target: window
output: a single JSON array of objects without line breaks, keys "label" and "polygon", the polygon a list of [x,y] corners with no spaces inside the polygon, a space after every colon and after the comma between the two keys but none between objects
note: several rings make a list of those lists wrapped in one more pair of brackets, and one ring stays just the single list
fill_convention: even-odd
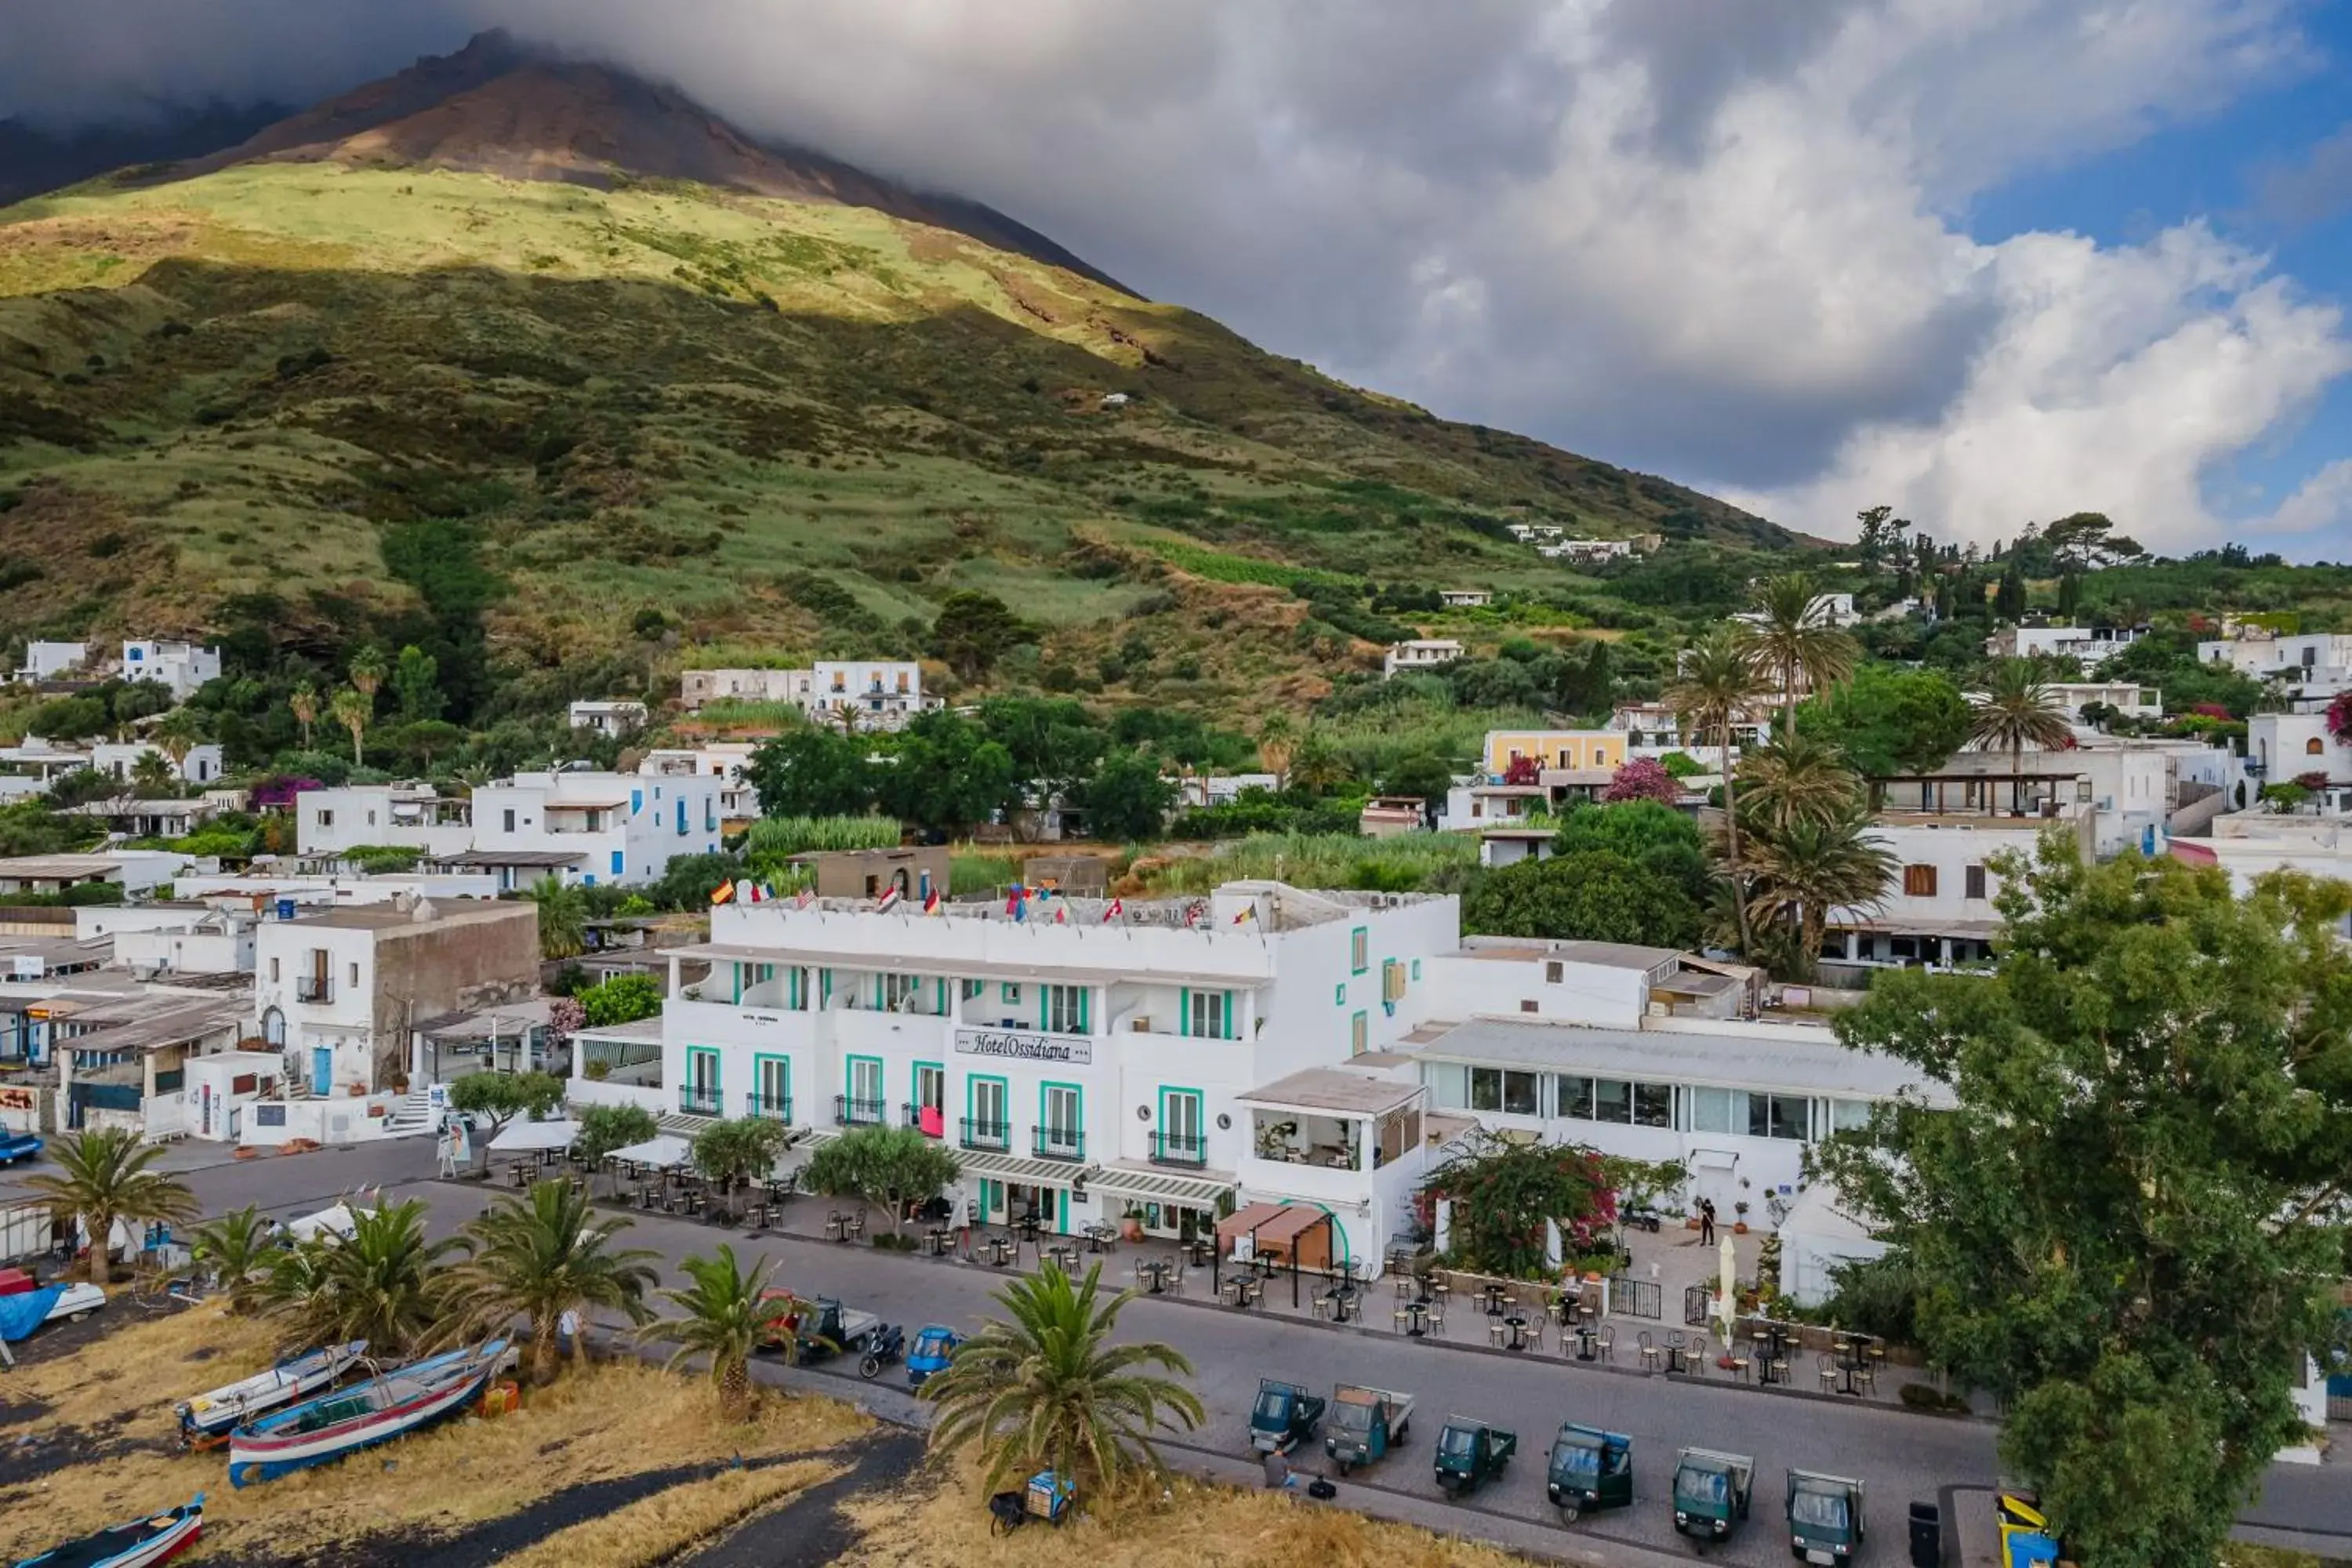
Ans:
[{"label": "window", "polygon": [[848,1061],[848,1078],[851,1098],[865,1106],[878,1106],[884,1096],[884,1063],[877,1058],[852,1057]]},{"label": "window", "polygon": [[1017,1005],[1022,1001],[1022,987],[1018,984],[1002,983],[1000,986],[1000,996],[1003,1003]]},{"label": "window", "polygon": [[1575,1076],[1561,1076],[1556,1079],[1556,1115],[1562,1118],[1589,1121],[1592,1119],[1593,1080],[1590,1078]]},{"label": "window", "polygon": [[912,1012],[919,996],[923,978],[918,975],[895,973],[886,973],[880,977],[880,997],[883,1009],[891,1012]]},{"label": "window", "polygon": [[1352,1014],[1350,1025],[1350,1037],[1351,1054],[1360,1055],[1366,1050],[1368,1044],[1368,1014],[1362,1010]]},{"label": "window", "polygon": [[274,955],[269,962],[269,978],[274,983],[280,981],[280,960]]},{"label": "window", "polygon": [[1041,1122],[1045,1147],[1058,1150],[1072,1150],[1080,1148],[1083,1130],[1082,1091],[1077,1086],[1048,1083],[1041,1089]]},{"label": "window", "polygon": [[1369,966],[1368,928],[1357,927],[1352,930],[1350,950],[1352,973],[1358,974],[1365,973]]},{"label": "window", "polygon": [[1748,1095],[1747,1135],[1751,1137],[1801,1141],[1808,1138],[1811,1103],[1806,1097],[1752,1093]]},{"label": "window", "polygon": [[1532,1072],[1474,1067],[1470,1072],[1471,1110],[1529,1116],[1540,1115],[1538,1095],[1540,1076]]},{"label": "window", "polygon": [[372,827],[376,826],[377,815],[375,811],[371,810],[366,813],[368,826]]},{"label": "window", "polygon": [[1839,1132],[1862,1130],[1868,1126],[1874,1108],[1871,1102],[1845,1100],[1832,1100],[1831,1103],[1831,1131]]},{"label": "window", "polygon": [[1729,1134],[1737,1125],[1745,1126],[1747,1095],[1742,1091],[1718,1088],[1696,1087],[1688,1090],[1690,1130],[1694,1131]]},{"label": "window", "polygon": [[1087,995],[1085,987],[1057,984],[1044,986],[1042,1027],[1050,1032],[1071,1034],[1086,1034],[1088,1020]]},{"label": "window", "polygon": [[1334,1002],[1336,1006],[1345,1007],[1348,1001],[1348,987],[1346,983],[1339,983],[1335,987]]},{"label": "window", "polygon": [[975,1123],[989,1129],[1003,1129],[1007,1120],[1007,1087],[1004,1079],[991,1078],[975,1078],[968,1081],[972,1118]]},{"label": "window", "polygon": [[1987,898],[1987,868],[1980,864],[1972,864],[1964,868],[1964,895],[1967,900],[1980,900]]},{"label": "window", "polygon": [[319,809],[316,814],[316,821],[318,826],[321,827],[328,827],[333,826],[334,815],[332,809]]},{"label": "window", "polygon": [[1423,1079],[1432,1089],[1433,1103],[1441,1110],[1467,1110],[1467,1068],[1460,1064],[1433,1063],[1423,1068]]},{"label": "window", "polygon": [[1220,992],[1193,991],[1189,994],[1187,1015],[1184,1023],[1184,1033],[1195,1037],[1214,1038],[1230,1038],[1233,1021],[1229,993]]},{"label": "window", "polygon": [[945,1075],[942,1067],[930,1063],[916,1063],[914,1070],[914,1100],[918,1108],[927,1108],[943,1112]]},{"label": "window", "polygon": [[1519,1011],[1526,1014],[1538,1014],[1540,1010],[1538,1001],[1532,999],[1522,999],[1519,1004]]},{"label": "window", "polygon": [[617,849],[611,852],[610,860],[610,874],[616,879],[625,875],[625,852]]},{"label": "window", "polygon": [[965,979],[959,982],[959,1000],[970,1000],[977,998],[983,994],[985,987],[984,981]]},{"label": "window", "polygon": [[360,964],[354,962],[348,965],[349,984],[355,988],[360,984]]},{"label": "window", "polygon": [[2307,755],[2322,755],[2325,752],[2325,744],[2321,738],[2315,736],[2307,740],[2305,749]]},{"label": "window", "polygon": [[1671,1087],[1664,1084],[1636,1083],[1633,1087],[1633,1121],[1635,1125],[1660,1128],[1671,1127],[1673,1121],[1673,1092]]},{"label": "window", "polygon": [[791,1100],[789,1058],[761,1056],[755,1058],[756,1095],[755,1113],[781,1120],[786,1115]]},{"label": "window", "polygon": [[1594,1121],[1629,1125],[1633,1121],[1633,1085],[1626,1080],[1594,1079]]},{"label": "window", "polygon": [[1937,889],[1937,868],[1932,865],[1908,865],[1903,868],[1904,894],[1910,897],[1934,897]]},{"label": "window", "polygon": [[1419,982],[1422,977],[1422,964],[1420,959],[1416,958],[1410,963],[1410,977],[1414,982]]},{"label": "window", "polygon": [[509,808],[504,810],[502,814],[503,832],[511,833],[516,830],[516,814],[513,809]]},{"label": "window", "polygon": [[1554,984],[1562,984],[1564,977],[1564,964],[1557,960],[1546,963],[1546,983]]}]

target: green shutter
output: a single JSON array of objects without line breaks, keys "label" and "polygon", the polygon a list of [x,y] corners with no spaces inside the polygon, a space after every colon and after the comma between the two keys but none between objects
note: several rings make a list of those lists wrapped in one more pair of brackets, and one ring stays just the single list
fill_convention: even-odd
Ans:
[{"label": "green shutter", "polygon": [[1180,1037],[1190,1037],[1190,989],[1180,988],[1180,1004],[1178,1033]]}]

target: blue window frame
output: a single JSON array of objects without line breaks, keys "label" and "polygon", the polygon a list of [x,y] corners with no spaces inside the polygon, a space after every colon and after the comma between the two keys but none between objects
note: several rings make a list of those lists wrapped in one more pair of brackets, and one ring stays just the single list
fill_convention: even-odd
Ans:
[{"label": "blue window frame", "polygon": [[614,849],[611,853],[610,865],[610,874],[616,878],[625,875],[625,851]]},{"label": "blue window frame", "polygon": [[688,803],[682,798],[676,803],[676,830],[680,835],[686,835],[689,830]]},{"label": "blue window frame", "polygon": [[631,813],[633,816],[642,812],[644,801],[644,793],[642,789],[633,789],[631,793]]}]

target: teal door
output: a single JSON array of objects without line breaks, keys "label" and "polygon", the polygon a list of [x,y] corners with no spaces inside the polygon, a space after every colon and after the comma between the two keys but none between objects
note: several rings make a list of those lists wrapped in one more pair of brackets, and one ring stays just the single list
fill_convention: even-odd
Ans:
[{"label": "teal door", "polygon": [[332,1051],[331,1047],[320,1047],[312,1049],[311,1089],[314,1095],[324,1098],[331,1094],[332,1086]]}]

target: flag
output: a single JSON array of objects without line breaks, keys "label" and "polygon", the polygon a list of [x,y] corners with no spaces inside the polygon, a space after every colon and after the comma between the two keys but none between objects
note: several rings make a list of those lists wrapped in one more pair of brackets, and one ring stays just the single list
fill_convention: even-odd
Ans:
[{"label": "flag", "polygon": [[877,912],[886,912],[895,907],[902,900],[903,891],[898,885],[894,884],[883,893],[877,905]]},{"label": "flag", "polygon": [[1102,921],[1107,923],[1123,915],[1123,902],[1115,897],[1106,907],[1103,912]]},{"label": "flag", "polygon": [[1187,906],[1185,917],[1185,923],[1188,929],[1196,926],[1203,910],[1200,904],[1194,903]]},{"label": "flag", "polygon": [[803,887],[796,894],[794,901],[797,909],[805,910],[813,900],[814,895],[811,889]]},{"label": "flag", "polygon": [[1066,924],[1068,918],[1066,902],[1056,902],[1054,917],[1055,924]]},{"label": "flag", "polygon": [[734,884],[731,879],[723,883],[710,894],[710,902],[714,906],[728,902],[734,897],[735,889]]},{"label": "flag", "polygon": [[1027,905],[1026,889],[1016,884],[1008,899],[1007,911],[1015,922],[1025,923]]},{"label": "flag", "polygon": [[1254,902],[1245,905],[1233,919],[1232,923],[1237,926],[1254,920],[1256,914],[1256,908]]},{"label": "flag", "polygon": [[935,916],[941,912],[942,901],[938,889],[934,886],[927,889],[922,904],[922,912],[926,915]]},{"label": "flag", "polygon": [[759,883],[747,884],[745,899],[749,903],[757,904],[762,902],[762,890]]}]

